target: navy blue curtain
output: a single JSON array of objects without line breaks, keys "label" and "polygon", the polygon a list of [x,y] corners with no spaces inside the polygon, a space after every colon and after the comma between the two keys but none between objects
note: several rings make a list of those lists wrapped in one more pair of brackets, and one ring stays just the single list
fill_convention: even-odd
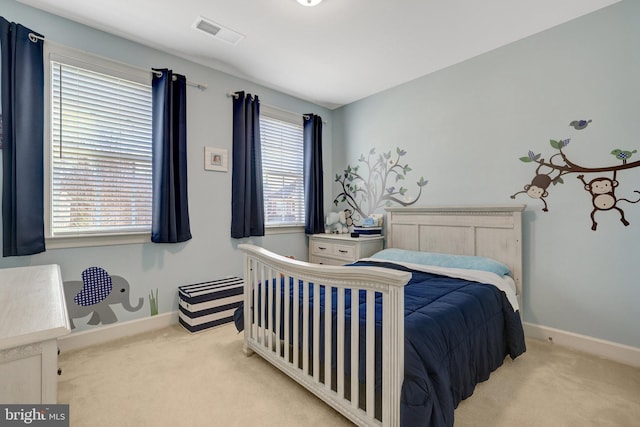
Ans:
[{"label": "navy blue curtain", "polygon": [[3,257],[29,255],[45,251],[44,225],[43,150],[44,106],[44,86],[43,43],[42,39],[29,40],[30,33],[43,37],[19,24],[11,23],[0,16],[1,82],[2,104],[2,150],[3,166],[2,211],[3,233]]},{"label": "navy blue curtain", "polygon": [[323,188],[322,142],[322,120],[320,116],[313,114],[308,114],[304,116],[303,132],[304,154],[304,180],[305,202],[305,233],[309,234],[324,233]]},{"label": "navy blue curtain", "polygon": [[265,232],[264,219],[264,204],[262,174],[262,164],[259,117],[260,106],[258,97],[241,91],[234,94],[233,101],[233,134],[232,179],[232,210],[231,237],[238,238],[253,236],[264,236]]},{"label": "navy blue curtain", "polygon": [[166,69],[154,70],[152,84],[152,148],[152,226],[151,241],[157,243],[175,243],[187,241],[192,238],[190,230],[187,190],[186,101],[186,78]]}]

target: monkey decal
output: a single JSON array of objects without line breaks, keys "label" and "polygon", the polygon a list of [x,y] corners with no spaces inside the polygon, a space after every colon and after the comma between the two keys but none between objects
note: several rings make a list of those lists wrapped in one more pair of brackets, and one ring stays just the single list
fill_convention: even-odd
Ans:
[{"label": "monkey decal", "polygon": [[[569,144],[570,139],[565,139],[560,141],[551,140],[551,145],[561,151],[550,157],[549,162],[545,162],[545,160],[540,158],[541,154],[536,154],[532,151],[528,151],[528,156],[519,159],[524,162],[535,162],[539,164],[536,170],[536,174],[530,184],[524,186],[524,190],[516,193],[509,197],[514,200],[517,194],[526,193],[530,198],[539,199],[544,203],[543,211],[548,213],[548,206],[545,199],[548,195],[548,188],[550,184],[556,185],[564,183],[562,176],[569,172],[555,163],[555,158],[559,156],[564,157],[561,149]],[[548,172],[544,174],[540,172],[542,167],[546,167]],[[554,179],[551,177],[554,172],[558,172]]]},{"label": "monkey decal", "polygon": [[548,206],[545,199],[548,195],[547,189],[551,184],[555,185],[563,182],[561,178],[562,173],[560,173],[554,178],[551,177],[553,170],[547,173],[541,173],[540,171],[544,164],[544,158],[536,169],[536,174],[530,184],[525,185],[523,191],[519,191],[509,197],[514,200],[517,194],[526,193],[530,198],[539,199],[544,203],[543,211],[548,213]]},{"label": "monkey decal", "polygon": [[[598,177],[593,179],[587,183],[582,174],[576,177],[584,183],[584,188],[591,194],[592,198],[593,209],[591,213],[592,227],[591,229],[595,231],[597,228],[597,223],[595,220],[595,213],[599,211],[607,211],[613,209],[617,210],[621,216],[620,221],[627,227],[629,224],[624,215],[624,211],[616,205],[620,201],[625,201],[631,203],[636,203],[640,202],[640,197],[638,200],[632,201],[625,198],[621,198],[617,199],[615,195],[615,188],[619,184],[616,178],[616,172],[614,169],[613,179],[606,177]],[[635,192],[640,194],[640,190]]]},{"label": "monkey decal", "polygon": [[[538,163],[533,179],[530,184],[526,184],[523,191],[519,191],[509,197],[513,199],[519,194],[526,193],[530,198],[542,200],[543,206],[542,211],[548,212],[547,198],[551,184],[555,185],[564,183],[562,176],[571,173],[578,173],[577,177],[583,184],[585,189],[591,197],[592,209],[590,214],[592,222],[592,230],[597,230],[596,213],[615,210],[620,214],[620,220],[625,227],[629,225],[623,210],[618,206],[618,202],[623,201],[634,204],[640,202],[640,198],[633,200],[617,197],[615,192],[620,183],[616,176],[618,171],[634,168],[640,166],[640,161],[629,162],[629,160],[638,150],[630,150],[614,149],[609,153],[617,158],[622,164],[600,167],[587,167],[571,162],[564,151],[571,139],[551,140],[550,145],[558,151],[546,161],[539,155],[530,150],[527,156],[519,158],[524,163]],[[578,130],[585,129],[592,120],[574,120],[569,125]],[[585,174],[598,173],[599,176],[589,181],[585,180]],[[602,176],[607,172],[613,172],[613,178]],[[640,190],[635,192],[640,194]]]}]

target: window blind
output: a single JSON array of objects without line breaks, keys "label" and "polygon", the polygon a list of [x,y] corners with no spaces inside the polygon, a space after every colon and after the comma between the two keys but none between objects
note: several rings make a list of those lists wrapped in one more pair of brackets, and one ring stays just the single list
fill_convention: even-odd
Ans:
[{"label": "window blind", "polygon": [[279,226],[286,225],[297,226],[304,225],[304,192],[303,169],[303,131],[301,123],[295,123],[270,116],[263,110],[260,119],[260,124],[262,151],[263,187],[265,210],[265,226]]},{"label": "window blind", "polygon": [[152,99],[150,86],[58,62],[52,62],[51,72],[52,174],[51,235],[72,235],[140,232],[151,231],[151,143]]}]

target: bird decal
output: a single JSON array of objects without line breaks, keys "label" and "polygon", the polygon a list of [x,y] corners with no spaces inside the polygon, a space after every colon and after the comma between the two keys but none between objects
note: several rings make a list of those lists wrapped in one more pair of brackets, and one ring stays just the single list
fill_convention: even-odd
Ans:
[{"label": "bird decal", "polygon": [[590,122],[591,124],[592,120],[591,119],[589,120],[575,120],[570,122],[569,125],[573,127],[577,130],[581,130],[587,127]]},{"label": "bird decal", "polygon": [[637,150],[629,151],[625,151],[618,149],[614,149],[610,154],[614,155],[616,158],[623,161],[623,164],[626,164],[628,159],[632,157],[632,153],[633,154],[637,152]]}]

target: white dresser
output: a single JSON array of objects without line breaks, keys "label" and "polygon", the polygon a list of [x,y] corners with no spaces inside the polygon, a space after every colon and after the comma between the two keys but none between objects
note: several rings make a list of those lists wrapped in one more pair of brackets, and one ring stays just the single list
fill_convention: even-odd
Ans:
[{"label": "white dresser", "polygon": [[70,333],[70,329],[66,307],[60,270],[58,264],[26,267],[0,269],[0,404],[57,404],[57,361],[58,357],[57,338]]},{"label": "white dresser", "polygon": [[309,262],[328,265],[342,265],[354,262],[361,258],[368,257],[377,252],[383,249],[384,236],[368,237],[360,237],[354,238],[347,234],[315,234],[309,236]]}]

